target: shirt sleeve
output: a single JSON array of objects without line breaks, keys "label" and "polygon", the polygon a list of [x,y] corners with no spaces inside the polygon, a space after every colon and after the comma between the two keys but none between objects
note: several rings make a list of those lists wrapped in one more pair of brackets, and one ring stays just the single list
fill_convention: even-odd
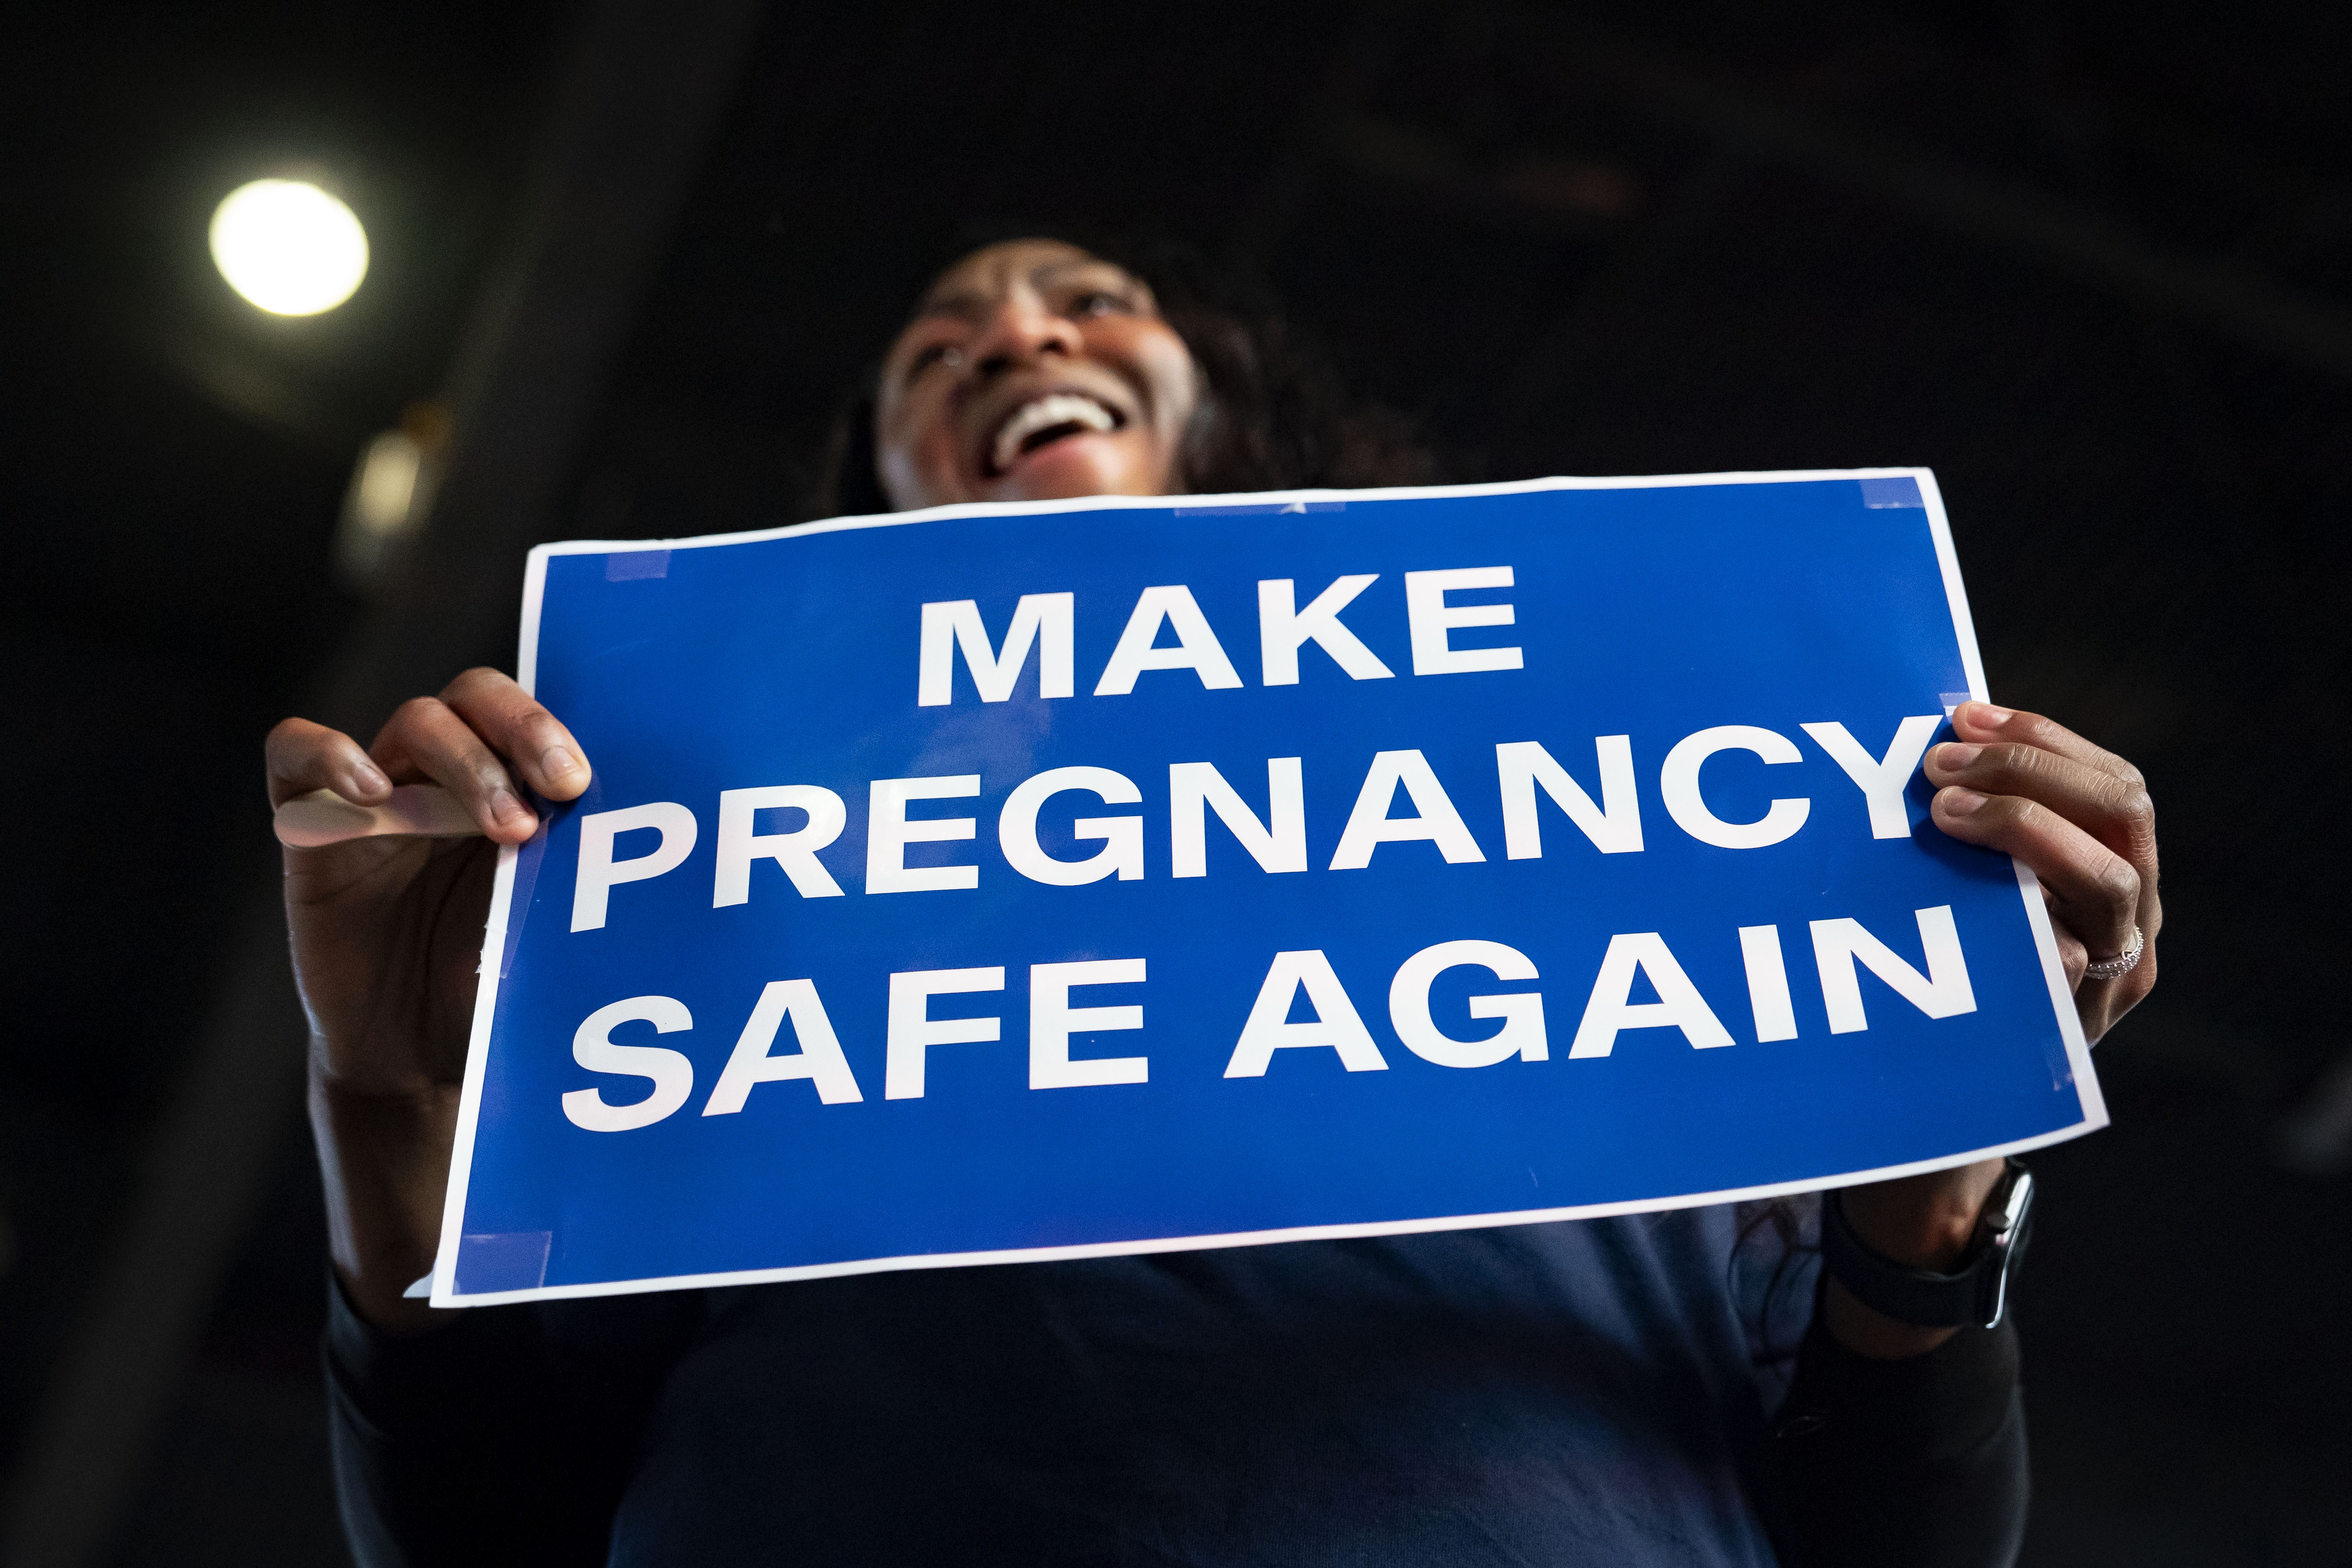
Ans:
[{"label": "shirt sleeve", "polygon": [[603,1564],[624,1454],[612,1433],[566,1398],[533,1306],[488,1307],[451,1314],[458,1321],[415,1335],[391,1335],[364,1322],[331,1278],[324,1352],[333,1473],[347,1537],[359,1568],[470,1568],[475,1565]]},{"label": "shirt sleeve", "polygon": [[1927,1355],[1891,1361],[1863,1357],[1838,1344],[1817,1314],[1801,1344],[1790,1389],[1773,1426],[1796,1568],[2009,1568],[2022,1543],[2029,1495],[2026,1431],[2020,1382],[2020,1352],[2013,1315],[1992,1330],[1963,1329]]}]

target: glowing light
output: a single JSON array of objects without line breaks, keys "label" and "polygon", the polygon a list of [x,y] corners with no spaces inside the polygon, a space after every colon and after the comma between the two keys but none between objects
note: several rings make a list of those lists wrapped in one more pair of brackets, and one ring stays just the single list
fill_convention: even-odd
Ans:
[{"label": "glowing light", "polygon": [[375,437],[365,450],[354,477],[350,503],[354,524],[372,535],[391,535],[404,531],[409,521],[421,467],[422,450],[416,441],[404,432],[392,431]]},{"label": "glowing light", "polygon": [[210,249],[219,271],[236,292],[259,309],[280,315],[312,315],[335,308],[352,296],[365,275],[369,258],[367,237],[358,219],[341,201],[309,183],[274,179],[252,182],[229,194],[217,206],[210,226]]}]

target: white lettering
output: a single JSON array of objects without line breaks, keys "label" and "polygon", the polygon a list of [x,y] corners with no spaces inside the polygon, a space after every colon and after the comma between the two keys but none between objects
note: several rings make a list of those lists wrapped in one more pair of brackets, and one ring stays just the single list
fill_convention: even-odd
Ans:
[{"label": "white lettering", "polygon": [[[741,1112],[752,1088],[759,1083],[804,1079],[812,1081],[823,1104],[862,1102],[862,1095],[812,979],[771,982],[764,988],[702,1113],[704,1117]],[[787,1016],[802,1048],[796,1053],[772,1057],[770,1051]]]},{"label": "white lettering", "polygon": [[[751,864],[759,858],[773,858],[803,898],[842,896],[844,890],[815,855],[836,839],[846,823],[846,807],[838,794],[814,785],[779,785],[721,792],[717,838],[713,908],[748,903]],[[807,820],[801,828],[782,834],[761,835],[755,833],[756,813],[762,809],[796,809],[805,812]]]},{"label": "white lettering", "polygon": [[593,1131],[625,1131],[656,1123],[677,1110],[691,1094],[694,1075],[691,1060],[681,1052],[659,1047],[617,1045],[609,1038],[612,1030],[624,1022],[648,1022],[661,1034],[692,1029],[692,1020],[687,1006],[671,997],[646,995],[619,1001],[593,1011],[576,1030],[572,1054],[578,1066],[593,1072],[639,1077],[652,1080],[652,1092],[641,1101],[617,1106],[607,1104],[595,1087],[570,1091],[561,1096],[564,1116],[575,1125]]},{"label": "white lettering", "polygon": [[[1425,840],[1435,841],[1446,863],[1484,862],[1485,857],[1419,749],[1377,752],[1328,868],[1336,870],[1367,868],[1379,843]],[[1398,783],[1403,784],[1418,815],[1392,820],[1387,814]]]},{"label": "white lettering", "polygon": [[927,1007],[931,995],[1003,990],[1004,970],[1000,966],[891,973],[889,980],[886,1058],[886,1100],[924,1097],[928,1047],[934,1045],[994,1042],[1001,1038],[1001,1019],[993,1016],[940,1020],[930,1019]]},{"label": "white lettering", "polygon": [[1810,799],[1775,798],[1763,817],[1748,825],[1727,823],[1712,814],[1699,788],[1699,770],[1706,761],[1723,750],[1750,751],[1769,764],[1796,763],[1803,760],[1795,743],[1773,731],[1752,726],[1732,725],[1706,729],[1679,742],[1666,756],[1661,773],[1661,795],[1671,816],[1692,838],[1727,849],[1761,847],[1786,840],[1802,826],[1810,813]]},{"label": "white lettering", "polygon": [[[1235,689],[1244,685],[1187,586],[1179,584],[1144,588],[1096,688],[1094,695],[1129,695],[1140,672],[1160,669],[1193,669],[1206,689]],[[1153,646],[1163,620],[1172,627],[1180,642],[1175,647],[1159,648]]]},{"label": "white lettering", "polygon": [[1017,604],[1000,654],[992,648],[976,601],[929,603],[922,605],[918,705],[950,705],[952,696],[952,655],[960,644],[975,688],[984,703],[1008,700],[1034,643],[1039,652],[1039,695],[1042,699],[1068,698],[1074,691],[1074,594],[1024,595]]},{"label": "white lettering", "polygon": [[980,795],[980,774],[872,780],[869,789],[866,892],[871,894],[909,891],[967,889],[978,887],[977,866],[908,868],[904,864],[904,849],[909,843],[953,841],[976,837],[976,819],[971,817],[908,820],[905,808],[910,800],[971,797]]},{"label": "white lettering", "polygon": [[[1335,1049],[1347,1071],[1385,1070],[1388,1066],[1324,953],[1318,950],[1276,952],[1223,1075],[1226,1079],[1265,1076],[1274,1051],[1284,1048],[1328,1047]],[[1303,986],[1317,1016],[1312,1021],[1286,1023],[1296,994]]]},{"label": "white lettering", "polygon": [[1638,796],[1628,735],[1597,736],[1594,742],[1604,806],[1596,806],[1591,797],[1541,744],[1533,742],[1501,743],[1496,747],[1508,859],[1540,858],[1543,850],[1535,790],[1538,784],[1602,854],[1638,852],[1643,848]]},{"label": "white lettering", "polygon": [[999,842],[1005,858],[1016,871],[1032,880],[1054,886],[1080,886],[1113,876],[1127,881],[1144,876],[1143,826],[1139,816],[1083,817],[1074,823],[1075,837],[1105,840],[1104,849],[1082,861],[1062,861],[1045,854],[1036,840],[1036,817],[1044,802],[1057,792],[1077,790],[1093,792],[1108,804],[1138,804],[1141,798],[1139,788],[1125,776],[1107,769],[1080,766],[1048,770],[1024,782],[1009,796],[1000,815]]},{"label": "white lettering", "polygon": [[1267,759],[1269,820],[1264,825],[1214,766],[1206,762],[1170,765],[1171,874],[1172,878],[1206,876],[1205,808],[1212,807],[1244,848],[1270,874],[1307,870],[1301,758]]},{"label": "white lettering", "polygon": [[1393,678],[1393,672],[1338,619],[1339,612],[1377,578],[1377,574],[1342,575],[1300,611],[1295,609],[1295,579],[1262,580],[1258,584],[1263,684],[1268,687],[1298,683],[1298,651],[1308,640],[1318,644],[1353,680]]},{"label": "white lettering", "polygon": [[1909,838],[1912,828],[1904,797],[1905,790],[1942,720],[1937,715],[1924,715],[1904,718],[1884,758],[1874,757],[1839,722],[1805,723],[1800,727],[1816,741],[1864,794],[1874,838]]},{"label": "white lettering", "polygon": [[[618,884],[658,877],[681,864],[695,846],[698,828],[692,812],[682,804],[656,802],[584,816],[580,820],[580,846],[571,930],[574,931],[602,928],[607,921],[609,889]],[[617,863],[613,858],[614,841],[620,834],[645,829],[656,830],[660,836],[656,846],[646,855]]]},{"label": "white lettering", "polygon": [[1757,1037],[1759,1044],[1799,1038],[1777,925],[1739,927],[1739,935]]},{"label": "white lettering", "polygon": [[1451,607],[1444,601],[1448,591],[1514,586],[1514,571],[1509,565],[1408,573],[1404,579],[1415,676],[1523,668],[1522,649],[1517,647],[1455,650],[1449,646],[1451,629],[1515,625],[1515,608],[1510,604]]},{"label": "white lettering", "polygon": [[1437,974],[1458,964],[1486,967],[1505,982],[1538,979],[1536,966],[1520,952],[1497,942],[1466,940],[1438,943],[1411,956],[1395,974],[1389,994],[1390,1018],[1398,1037],[1417,1057],[1444,1067],[1472,1068],[1494,1065],[1516,1056],[1528,1062],[1549,1059],[1542,997],[1535,992],[1468,997],[1468,1014],[1473,1019],[1502,1018],[1505,1026],[1493,1037],[1475,1041],[1458,1041],[1439,1031],[1430,1011],[1429,990]]},{"label": "white lettering", "polygon": [[[1625,1028],[1679,1027],[1694,1048],[1728,1047],[1735,1043],[1656,931],[1613,935],[1611,941],[1569,1056],[1573,1059],[1609,1057],[1618,1033]],[[1633,1004],[1628,1000],[1637,969],[1645,973],[1661,998],[1657,1003]]]},{"label": "white lettering", "polygon": [[1070,1037],[1075,1033],[1140,1029],[1144,1012],[1139,1005],[1100,1007],[1072,1007],[1068,994],[1074,986],[1140,984],[1146,979],[1146,960],[1138,958],[1032,965],[1030,975],[1030,1038],[1029,1083],[1032,1089],[1141,1083],[1148,1081],[1148,1058],[1071,1058]]},{"label": "white lettering", "polygon": [[1928,973],[1925,977],[1852,918],[1811,921],[1816,961],[1832,1034],[1859,1032],[1869,1028],[1854,963],[1859,963],[1933,1020],[1975,1012],[1977,1008],[1950,905],[1915,910]]}]

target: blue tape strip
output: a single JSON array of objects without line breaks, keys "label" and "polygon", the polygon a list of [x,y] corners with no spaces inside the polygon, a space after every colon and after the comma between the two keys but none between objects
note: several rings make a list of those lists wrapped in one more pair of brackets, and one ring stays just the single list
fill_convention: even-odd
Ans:
[{"label": "blue tape strip", "polygon": [[540,1288],[544,1282],[551,1245],[551,1231],[527,1232],[462,1236],[456,1261],[456,1290],[467,1295]]},{"label": "blue tape strip", "polygon": [[1870,509],[1924,509],[1925,502],[1916,479],[1909,476],[1879,477],[1858,479],[1864,506]]},{"label": "blue tape strip", "polygon": [[1209,517],[1337,512],[1345,510],[1345,501],[1328,500],[1316,501],[1294,500],[1289,502],[1253,503],[1192,507],[1179,506],[1173,509],[1175,517]]},{"label": "blue tape strip", "polygon": [[606,557],[605,578],[606,582],[616,582],[666,578],[671,552],[667,550],[612,553]]}]

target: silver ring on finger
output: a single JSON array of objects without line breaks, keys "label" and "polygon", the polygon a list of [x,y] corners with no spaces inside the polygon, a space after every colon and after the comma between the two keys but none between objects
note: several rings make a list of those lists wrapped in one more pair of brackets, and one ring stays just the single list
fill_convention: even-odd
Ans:
[{"label": "silver ring on finger", "polygon": [[2085,978],[2104,981],[2117,979],[2130,973],[2137,966],[2143,955],[2145,943],[2140,929],[2134,925],[2130,945],[2124,952],[2110,958],[2087,962],[2084,973]]}]

